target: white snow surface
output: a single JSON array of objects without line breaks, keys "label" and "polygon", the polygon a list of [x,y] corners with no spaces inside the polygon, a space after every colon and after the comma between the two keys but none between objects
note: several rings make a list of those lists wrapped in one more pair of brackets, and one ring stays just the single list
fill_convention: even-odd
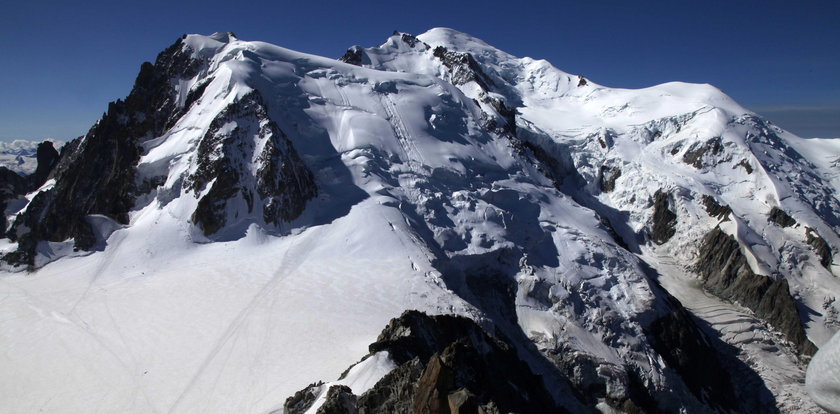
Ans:
[{"label": "white snow surface", "polygon": [[840,333],[838,333],[821,348],[811,361],[807,370],[806,383],[808,391],[812,398],[824,409],[830,413],[840,413]]},{"label": "white snow surface", "polygon": [[[624,217],[628,225],[614,230],[629,241],[650,222],[653,193],[669,190],[679,219],[676,237],[648,254],[669,256],[672,264],[688,265],[696,259],[697,242],[719,222],[703,211],[699,198],[705,193],[730,206],[737,217],[737,236],[761,273],[788,279],[794,294],[814,312],[807,324],[809,337],[820,346],[838,329],[833,303],[823,304],[840,290],[839,265],[825,270],[806,242],[806,227],[812,228],[834,248],[840,247],[836,216],[840,145],[836,140],[804,140],[767,124],[756,124],[752,114],[712,86],[670,83],[640,90],[610,89],[559,70],[544,61],[513,57],[465,34],[448,29],[432,29],[413,48],[396,35],[378,48],[367,49],[362,67],[223,34],[186,36],[185,48],[203,63],[199,75],[176,84],[180,102],[202,82],[210,81],[202,95],[170,130],[145,142],[138,170],[140,178],[165,177],[164,184],[138,201],[128,226],[120,227],[94,216],[105,250],[81,256],[56,245],[38,259],[45,265],[33,273],[7,272],[0,275],[0,402],[0,412],[262,413],[280,408],[285,398],[317,380],[332,379],[363,357],[387,321],[407,309],[465,315],[486,324],[493,312],[469,293],[462,278],[483,269],[499,269],[519,285],[515,308],[521,330],[542,348],[565,344],[606,364],[636,366],[651,389],[677,389],[674,403],[690,411],[700,404],[669,374],[641,331],[652,318],[669,311],[632,253],[618,246],[597,215]],[[275,227],[231,210],[228,229],[208,239],[189,221],[198,197],[183,188],[184,179],[196,170],[196,148],[216,115],[254,89],[262,95],[274,120],[315,175],[319,193],[297,220]],[[500,133],[486,130],[483,119],[500,115],[488,97],[516,108],[519,135],[549,150],[588,183],[585,189],[557,188]],[[489,91],[472,82],[455,85],[450,70],[432,55],[436,46],[472,54],[495,85]],[[379,353],[358,364],[341,383],[362,392],[394,366]],[[704,156],[708,164],[699,169],[682,161],[684,154],[717,137],[724,151]],[[782,206],[801,224],[783,230],[765,220],[771,206]],[[597,191],[602,166],[619,166],[622,172],[612,193]],[[766,363],[764,379],[799,363],[784,353],[779,364]],[[797,399],[805,393],[800,384],[784,388]],[[236,118],[224,128],[253,127]],[[682,273],[672,283],[691,283]]]}]

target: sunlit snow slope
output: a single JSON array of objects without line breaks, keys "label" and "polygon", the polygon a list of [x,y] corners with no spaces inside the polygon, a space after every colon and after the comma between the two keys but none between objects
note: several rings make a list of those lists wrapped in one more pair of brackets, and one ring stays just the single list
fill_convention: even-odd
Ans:
[{"label": "sunlit snow slope", "polygon": [[[815,410],[800,382],[808,356],[838,329],[834,254],[840,246],[837,140],[805,141],[771,125],[711,86],[671,83],[640,90],[611,89],[560,71],[544,61],[513,57],[465,34],[447,29],[434,29],[417,37],[397,33],[379,48],[351,48],[341,61],[304,54],[261,42],[243,42],[231,34],[187,35],[142,68],[130,97],[114,104],[86,136],[69,144],[45,186],[9,204],[5,271],[0,277],[0,412],[267,412],[281,408],[285,399],[311,382],[333,380],[363,356],[388,321],[408,309],[464,315],[515,342],[520,358],[545,379],[558,405],[575,412],[643,405],[668,412]],[[360,394],[394,366],[385,354],[355,366],[348,383]],[[766,341],[745,341],[722,332],[743,314]],[[768,312],[766,303],[739,290],[744,283],[787,305]],[[697,308],[711,303],[734,317],[721,319]],[[689,300],[705,290],[709,300]],[[693,349],[696,359],[679,356]]]}]

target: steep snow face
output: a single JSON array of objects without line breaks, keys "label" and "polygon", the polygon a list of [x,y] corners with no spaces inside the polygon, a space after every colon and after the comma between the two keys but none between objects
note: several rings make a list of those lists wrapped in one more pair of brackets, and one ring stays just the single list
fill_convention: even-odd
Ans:
[{"label": "steep snow face", "polygon": [[[128,105],[96,125],[127,127],[125,148],[138,151],[127,182],[117,185],[133,203],[119,217],[99,193],[92,195],[103,211],[88,210],[76,226],[89,232],[89,248],[73,249],[78,240],[38,238],[33,274],[10,273],[0,277],[1,303],[0,342],[3,348],[0,390],[11,411],[90,411],[90,407],[123,412],[263,412],[281,407],[286,397],[316,380],[333,378],[364,355],[386,322],[406,309],[465,315],[516,341],[521,357],[558,390],[554,397],[567,407],[628,401],[640,391],[653,397],[661,410],[702,412],[729,406],[715,399],[715,388],[692,379],[691,368],[663,351],[668,339],[694,334],[701,350],[713,348],[689,319],[677,320],[664,336],[657,329],[681,310],[651,278],[633,251],[671,252],[688,265],[704,233],[719,223],[697,204],[703,194],[731,207],[733,216],[726,230],[737,237],[756,272],[787,277],[806,305],[838,287],[814,253],[808,234],[837,247],[836,190],[818,183],[827,176],[825,163],[813,165],[786,145],[797,139],[763,122],[712,87],[673,83],[637,91],[609,89],[558,70],[546,62],[511,56],[469,36],[445,28],[416,37],[397,33],[376,49],[353,48],[340,62],[258,42],[241,41],[231,34],[188,35],[159,57],[158,73],[147,67],[144,75],[162,77],[156,97],[168,118],[147,119]],[[104,136],[91,133],[77,142],[51,182],[21,200],[21,214],[50,206],[56,191],[72,194],[71,172]],[[361,364],[341,383],[361,392],[392,368],[385,357]],[[662,234],[674,234],[660,247],[644,247],[656,204],[672,209],[676,220]],[[788,229],[766,222],[770,206],[780,206],[802,225]],[[809,326],[815,341],[833,328],[827,319],[815,318]],[[17,242],[5,241],[4,252],[15,251],[35,221],[20,222]],[[564,392],[568,380],[580,390],[592,391],[583,402]]]}]

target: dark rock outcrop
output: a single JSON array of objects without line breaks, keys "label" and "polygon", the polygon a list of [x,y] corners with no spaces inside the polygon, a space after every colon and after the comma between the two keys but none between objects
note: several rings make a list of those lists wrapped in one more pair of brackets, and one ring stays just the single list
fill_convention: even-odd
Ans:
[{"label": "dark rock outcrop", "polygon": [[347,50],[338,60],[350,64],[358,66],[362,65],[362,61],[364,50],[361,46],[353,46]]},{"label": "dark rock outcrop", "polygon": [[310,408],[317,398],[319,392],[324,383],[321,382],[311,384],[305,388],[297,392],[285,400],[284,407],[283,406],[285,414],[303,414]]},{"label": "dark rock outcrop", "polygon": [[705,236],[700,248],[698,261],[694,268],[702,277],[704,287],[713,294],[726,300],[738,303],[753,311],[755,315],[783,334],[801,355],[812,355],[816,350],[815,345],[806,337],[794,299],[790,294],[787,279],[773,279],[769,277],[755,274],[751,269],[746,258],[740,250],[740,246],[736,239],[716,227]]},{"label": "dark rock outcrop", "polygon": [[705,209],[709,216],[718,218],[726,220],[732,212],[730,207],[726,205],[722,205],[717,202],[712,196],[708,195],[703,195],[701,201]]},{"label": "dark rock outcrop", "polygon": [[612,192],[615,188],[616,180],[620,177],[622,173],[620,168],[613,166],[614,167],[601,166],[600,170],[599,185],[601,192],[607,193]]},{"label": "dark rock outcrop", "polygon": [[457,86],[463,85],[472,81],[476,82],[483,90],[487,91],[496,84],[486,75],[481,67],[475,59],[470,53],[449,51],[448,49],[442,46],[438,46],[433,51],[433,56],[437,58],[450,70],[452,83]]},{"label": "dark rock outcrop", "polygon": [[[185,182],[185,188],[198,196],[207,185],[211,185],[210,190],[202,196],[191,220],[208,236],[214,234],[227,225],[229,210],[242,210],[242,215],[251,214],[258,200],[265,223],[273,224],[290,221],[298,217],[305,208],[306,202],[318,194],[313,174],[303,162],[286,136],[268,116],[268,111],[258,91],[252,91],[230,105],[215,118],[200,143],[196,155],[198,168]],[[265,141],[257,157],[257,169],[254,177],[250,177],[248,164],[257,150],[256,143]],[[231,129],[222,128],[232,123],[237,125]],[[238,205],[233,199],[241,194]]]},{"label": "dark rock outcrop", "polygon": [[739,162],[736,166],[737,167],[742,167],[747,173],[748,174],[752,174],[753,170],[753,168],[751,164],[745,159]]},{"label": "dark rock outcrop", "polygon": [[412,413],[416,384],[424,370],[424,365],[418,357],[407,362],[402,364],[386,375],[371,389],[358,398],[358,409],[360,413]]},{"label": "dark rock outcrop", "polygon": [[[27,179],[21,176],[17,173],[5,167],[0,167],[0,212],[5,211],[8,201],[26,193],[28,189]],[[0,214],[0,235],[4,235],[8,225],[5,214]]]},{"label": "dark rock outcrop", "polygon": [[704,165],[704,159],[707,153],[708,154],[716,155],[722,152],[723,148],[722,142],[720,137],[715,137],[701,144],[692,146],[683,156],[683,161],[688,164],[693,166],[698,169],[702,169]]},{"label": "dark rock outcrop", "polygon": [[782,227],[789,227],[794,225],[798,222],[791,217],[788,213],[778,207],[774,206],[768,215],[768,221],[772,222]]},{"label": "dark rock outcrop", "polygon": [[52,142],[48,141],[45,141],[38,144],[36,155],[37,166],[35,172],[29,177],[29,186],[32,191],[38,188],[46,182],[50,173],[58,162],[60,156],[58,152],[54,147]]},{"label": "dark rock outcrop", "polygon": [[831,249],[825,240],[817,234],[815,230],[811,228],[807,228],[806,233],[806,241],[815,251],[820,260],[821,265],[825,268],[831,270],[832,254]]},{"label": "dark rock outcrop", "polygon": [[317,409],[316,414],[354,414],[358,413],[357,404],[357,398],[349,387],[342,385],[334,385],[328,389],[325,401],[322,406]]},{"label": "dark rock outcrop", "polygon": [[668,241],[676,232],[675,227],[677,223],[677,217],[675,213],[671,211],[670,207],[669,194],[660,190],[654,196],[652,224],[650,234],[650,240],[657,244],[662,244]]},{"label": "dark rock outcrop", "polygon": [[453,405],[458,413],[485,413],[506,412],[529,413],[566,412],[556,404],[542,381],[519,356],[508,340],[488,334],[470,319],[448,315],[431,316],[417,311],[406,311],[398,318],[393,319],[382,332],[376,342],[370,345],[370,355],[386,350],[398,367],[384,377],[371,389],[358,398],[356,407],[359,413],[399,412],[425,414],[449,414]]}]

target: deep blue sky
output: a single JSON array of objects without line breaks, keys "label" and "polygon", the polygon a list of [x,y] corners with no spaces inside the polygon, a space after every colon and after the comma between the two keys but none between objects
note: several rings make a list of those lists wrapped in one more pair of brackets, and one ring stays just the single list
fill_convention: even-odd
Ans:
[{"label": "deep blue sky", "polygon": [[514,55],[547,59],[562,70],[583,75],[606,86],[637,88],[674,80],[715,84],[746,107],[767,115],[773,121],[799,135],[840,137],[840,1],[711,0],[625,1],[461,1],[263,1],[239,2],[107,1],[94,0],[82,2],[7,1],[0,10],[0,140],[56,138],[65,140],[85,133],[107,107],[107,102],[127,95],[141,63],[154,57],[183,33],[235,32],[240,39],[266,41],[304,52],[337,57],[350,45],[380,45],[394,29],[417,34],[436,26],[451,27],[471,34]]}]

